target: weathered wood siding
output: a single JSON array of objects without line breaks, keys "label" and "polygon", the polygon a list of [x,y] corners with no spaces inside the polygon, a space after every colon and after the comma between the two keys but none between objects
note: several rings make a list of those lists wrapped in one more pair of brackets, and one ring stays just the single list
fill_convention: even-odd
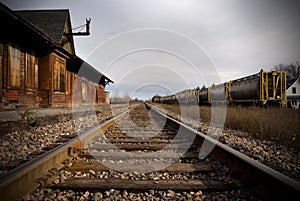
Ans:
[{"label": "weathered wood siding", "polygon": [[2,103],[3,89],[3,65],[4,61],[3,58],[4,60],[3,56],[4,52],[3,47],[3,43],[0,39],[0,100]]},{"label": "weathered wood siding", "polygon": [[[69,36],[63,36],[62,39],[62,47],[66,50],[73,55],[75,55],[75,51],[73,37]],[[64,26],[64,33],[72,33],[72,29],[71,24],[70,17],[68,14],[65,25]]]},{"label": "weathered wood siding", "polygon": [[49,100],[49,91],[45,90],[39,90],[38,94],[39,100],[39,105],[42,106],[48,106],[50,105]]},{"label": "weathered wood siding", "polygon": [[52,106],[57,106],[62,105],[62,106],[66,104],[66,97],[65,92],[54,92],[52,95]]},{"label": "weathered wood siding", "polygon": [[106,97],[105,102],[106,104],[110,104],[110,92],[105,92],[105,99]]},{"label": "weathered wood siding", "polygon": [[40,102],[39,102],[41,106],[54,106],[63,105],[67,104],[67,100],[66,96],[67,96],[66,90],[67,86],[66,73],[66,59],[54,53],[50,53],[40,59],[39,78],[39,92],[40,90],[39,96]]},{"label": "weathered wood siding", "polygon": [[37,106],[39,102],[38,97],[38,76],[37,78],[38,71],[38,58],[36,58],[34,53],[30,50],[19,47],[17,45],[9,43],[5,44],[1,43],[0,51],[1,59],[1,105],[4,106],[14,105],[23,106]]},{"label": "weathered wood siding", "polygon": [[71,105],[72,103],[72,99],[73,93],[75,82],[74,83],[75,79],[75,73],[68,71],[66,71],[66,83],[67,81],[66,86],[66,101],[67,105]]},{"label": "weathered wood siding", "polygon": [[39,72],[38,70],[39,77],[39,81],[38,83],[40,92],[41,91],[50,90],[51,78],[52,73],[51,70],[50,65],[51,61],[50,59],[50,55],[47,55],[39,59]]},{"label": "weathered wood siding", "polygon": [[98,95],[99,99],[99,103],[105,103],[106,102],[105,87],[104,86],[100,84],[99,87],[99,97]]},{"label": "weathered wood siding", "polygon": [[73,90],[72,99],[73,104],[94,104],[105,103],[105,97],[104,86],[100,85],[90,81],[85,78],[78,76],[77,75],[74,81],[74,86]]},{"label": "weathered wood siding", "polygon": [[18,76],[12,75],[10,69],[12,64],[9,60],[10,54],[9,55],[10,44],[0,44],[1,77],[1,99],[2,105],[25,106],[60,106],[76,104],[78,105],[87,104],[94,104],[105,103],[105,86],[89,81],[87,78],[77,75],[73,72],[66,70],[66,58],[53,53],[37,58],[34,53],[29,50],[17,47],[20,51],[19,56],[20,60],[14,65],[18,65]]}]

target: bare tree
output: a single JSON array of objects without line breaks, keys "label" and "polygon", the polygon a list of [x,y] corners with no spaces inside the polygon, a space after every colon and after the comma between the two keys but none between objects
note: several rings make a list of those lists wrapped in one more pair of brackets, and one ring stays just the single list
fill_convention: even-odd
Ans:
[{"label": "bare tree", "polygon": [[298,78],[300,77],[300,63],[298,62],[297,61],[294,65],[293,63],[287,64],[280,64],[276,66],[273,68],[272,69],[272,70],[279,71],[286,71],[287,81],[288,82],[290,83],[294,81]]},{"label": "bare tree", "polygon": [[118,89],[116,89],[113,91],[112,98],[111,99],[112,103],[119,103],[121,98],[120,97]]},{"label": "bare tree", "polygon": [[131,98],[128,92],[126,91],[125,90],[123,97],[123,101],[126,102],[130,101],[131,99]]}]

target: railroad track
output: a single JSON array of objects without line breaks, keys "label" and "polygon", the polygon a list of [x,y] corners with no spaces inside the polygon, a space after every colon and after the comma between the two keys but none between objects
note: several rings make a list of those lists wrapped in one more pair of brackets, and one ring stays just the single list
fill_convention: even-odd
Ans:
[{"label": "railroad track", "polygon": [[300,184],[261,164],[211,139],[208,141],[216,145],[211,154],[203,160],[198,159],[199,153],[199,147],[205,139],[204,135],[153,110],[147,111],[145,104],[141,104],[136,107],[119,115],[107,122],[91,130],[38,158],[11,172],[5,180],[1,179],[1,197],[10,200],[21,197],[33,189],[38,189],[26,198],[53,199],[58,196],[81,200],[96,199],[118,200],[127,199],[170,199],[192,199],[197,200],[208,199],[235,199],[257,200],[261,199],[280,200],[291,200],[300,193]]},{"label": "railroad track", "polygon": [[[108,120],[114,115],[119,113],[123,110],[126,110],[125,106],[120,105],[104,106],[103,105],[96,108],[92,107],[65,108],[58,112],[59,111],[36,110],[32,116],[27,115],[25,119],[17,119],[16,116],[17,111],[6,115],[6,117],[12,117],[12,121],[8,121],[4,123],[1,123],[0,146],[0,177],[4,175],[11,170],[16,168],[30,160],[66,142],[75,137],[80,133]],[[9,133],[4,133],[6,131]]]},{"label": "railroad track", "polygon": [[[76,135],[72,134],[71,135],[61,134],[59,129],[56,130],[60,132],[54,135],[59,136],[55,141],[57,142],[41,148],[43,149],[36,153],[30,153],[25,160],[18,160],[12,161],[6,164],[1,164],[1,170],[8,170],[8,172],[0,176],[0,197],[4,200],[13,200],[21,198],[25,194],[37,188],[40,182],[38,179],[48,174],[53,174],[52,170],[64,167],[62,162],[72,156],[72,148],[76,144],[78,144],[87,139],[94,134],[93,131],[104,128],[120,116],[128,111],[128,108],[124,111],[123,107],[113,105],[111,108],[114,111],[104,111],[100,112],[98,117],[98,111],[95,111],[92,118],[90,119],[91,123],[79,122],[81,118],[84,119],[81,114],[77,114],[77,108],[75,108],[73,115],[73,120],[69,125],[73,128],[69,128],[71,132],[75,129],[73,124],[80,123],[75,130]],[[102,124],[91,129],[86,132],[80,133],[90,127],[90,124],[94,124],[97,122]],[[135,105],[131,105],[130,108],[134,106]],[[108,114],[112,112],[113,114]]]}]

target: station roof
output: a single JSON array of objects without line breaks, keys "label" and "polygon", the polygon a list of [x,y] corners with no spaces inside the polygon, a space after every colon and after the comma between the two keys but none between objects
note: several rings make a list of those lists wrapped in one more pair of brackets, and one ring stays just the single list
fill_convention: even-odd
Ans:
[{"label": "station roof", "polygon": [[61,41],[63,36],[66,20],[69,14],[69,12],[66,8],[62,10],[27,10],[15,11],[15,13],[43,31],[45,33],[51,37],[55,41],[56,41],[59,45]]}]

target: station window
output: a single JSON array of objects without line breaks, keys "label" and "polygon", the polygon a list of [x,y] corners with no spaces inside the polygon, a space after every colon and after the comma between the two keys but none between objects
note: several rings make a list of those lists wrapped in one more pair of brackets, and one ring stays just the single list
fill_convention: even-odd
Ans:
[{"label": "station window", "polygon": [[54,78],[53,87],[54,91],[58,91],[63,92],[65,91],[65,62],[62,60],[58,58],[55,59],[54,68]]},{"label": "station window", "polygon": [[26,88],[30,89],[34,89],[35,87],[35,71],[36,73],[35,57],[32,53],[28,53],[25,55],[26,63],[25,61],[26,69]]},{"label": "station window", "polygon": [[74,80],[73,73],[69,72],[65,73],[67,74],[67,82],[66,80],[67,84],[67,91],[70,95],[71,94],[74,86]]},{"label": "station window", "polygon": [[82,102],[85,103],[87,102],[87,93],[88,89],[87,84],[84,80],[84,82],[82,82]]},{"label": "station window", "polygon": [[296,94],[296,87],[292,87],[292,94]]},{"label": "station window", "polygon": [[20,64],[21,52],[19,48],[15,45],[10,45],[8,48],[8,62],[9,66],[8,71],[8,80],[9,86],[14,87],[20,87],[20,76],[21,68]]}]

